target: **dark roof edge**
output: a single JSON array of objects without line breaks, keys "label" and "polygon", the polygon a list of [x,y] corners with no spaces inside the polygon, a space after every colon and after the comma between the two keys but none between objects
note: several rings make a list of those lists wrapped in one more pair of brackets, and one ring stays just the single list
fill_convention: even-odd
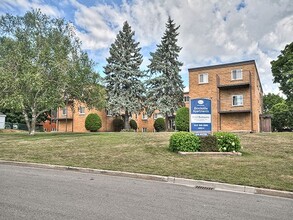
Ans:
[{"label": "dark roof edge", "polygon": [[259,75],[255,60],[246,60],[248,61],[243,61],[230,63],[220,64],[208,66],[199,67],[193,68],[189,68],[188,70],[189,72],[195,70],[203,70],[207,69],[218,68],[230,66],[245,64],[254,64],[255,66],[256,71],[258,79],[259,80],[262,93],[263,93],[263,90]]},{"label": "dark roof edge", "polygon": [[208,66],[205,66],[193,68],[189,68],[188,71],[197,70],[216,68],[226,67],[227,66],[231,66],[243,64],[249,64],[254,63],[255,65],[255,60],[249,60],[247,61],[236,62],[230,63],[220,64]]}]

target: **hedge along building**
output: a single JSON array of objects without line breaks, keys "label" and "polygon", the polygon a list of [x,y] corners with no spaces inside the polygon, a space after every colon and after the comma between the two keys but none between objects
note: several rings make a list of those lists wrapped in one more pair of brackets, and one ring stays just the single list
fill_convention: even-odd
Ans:
[{"label": "hedge along building", "polygon": [[[53,121],[56,122],[56,131],[63,132],[87,132],[85,125],[85,119],[90,113],[94,113],[98,114],[102,122],[102,126],[98,131],[105,132],[110,132],[114,131],[113,123],[114,117],[111,112],[104,109],[100,110],[87,108],[85,104],[75,101],[73,106],[72,103],[68,103],[68,105],[62,108],[58,108],[57,113]],[[154,127],[154,123],[157,118],[164,117],[158,112],[160,111],[155,111],[150,118],[146,113],[142,112],[139,114],[134,114],[129,118],[136,121],[138,128],[137,130],[141,132],[153,132],[155,131]]]},{"label": "hedge along building", "polygon": [[188,69],[189,73],[189,95],[190,99],[201,98],[206,98],[211,99],[212,105],[212,132],[223,131],[231,131],[260,132],[260,119],[263,108],[263,92],[260,80],[255,61],[252,60],[247,61],[209,66]]}]

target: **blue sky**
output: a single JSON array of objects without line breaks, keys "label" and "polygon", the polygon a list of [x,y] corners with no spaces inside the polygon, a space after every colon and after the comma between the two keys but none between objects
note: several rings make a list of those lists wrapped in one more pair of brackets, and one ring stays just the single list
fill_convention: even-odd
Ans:
[{"label": "blue sky", "polygon": [[279,93],[278,85],[274,84],[269,61],[276,59],[285,45],[293,41],[293,1],[289,0],[228,0],[224,1],[208,0],[59,0],[0,0],[0,16],[6,13],[21,15],[32,8],[40,8],[42,12],[54,17],[61,17],[75,24],[77,34],[83,43],[83,49],[87,50],[90,56],[97,64],[96,68],[101,74],[106,63],[105,59],[109,56],[109,46],[114,42],[117,32],[122,29],[123,22],[127,20],[136,34],[135,38],[140,44],[144,58],[142,69],[146,69],[150,57],[149,53],[154,51],[164,32],[168,16],[172,17],[177,25],[180,25],[178,44],[183,48],[179,58],[184,64],[180,73],[188,90],[188,68],[248,60],[256,60],[257,65],[265,94],[269,92]]}]

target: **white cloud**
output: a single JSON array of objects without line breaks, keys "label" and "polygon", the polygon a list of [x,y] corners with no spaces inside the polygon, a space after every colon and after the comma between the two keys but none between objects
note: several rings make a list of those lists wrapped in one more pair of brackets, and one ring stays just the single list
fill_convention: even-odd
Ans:
[{"label": "white cloud", "polygon": [[8,0],[1,0],[0,6],[1,12],[5,12],[5,9],[7,12],[11,11],[15,11],[15,9],[21,10],[20,11],[21,13],[25,13],[27,11],[33,9],[31,8],[37,9],[41,9],[42,12],[48,15],[56,17],[63,17],[64,13],[63,11],[54,6],[52,6],[45,3],[47,2],[40,0],[12,0],[14,1]]},{"label": "white cloud", "polygon": [[[272,81],[273,77],[270,68],[270,61],[276,58],[285,45],[293,41],[293,0],[229,0],[225,1],[209,0],[136,0],[131,1],[123,0],[120,5],[106,1],[97,1],[89,6],[86,1],[70,0],[54,2],[58,7],[51,5],[44,0],[16,0],[12,2],[8,0],[2,0],[0,4],[0,13],[6,10],[11,12],[17,8],[24,10],[41,6],[42,10],[54,16],[68,15],[69,11],[63,11],[59,8],[71,7],[72,19],[74,23],[78,28],[78,35],[82,41],[85,49],[90,50],[92,54],[97,54],[101,56],[108,56],[106,52],[115,39],[118,32],[122,28],[123,22],[127,20],[136,34],[136,38],[144,50],[144,59],[143,66],[146,67],[148,63],[149,53],[145,48],[155,48],[155,44],[159,44],[165,29],[165,24],[169,15],[173,18],[176,24],[181,26],[178,44],[183,47],[179,57],[184,64],[182,71],[182,75],[187,86],[188,75],[187,69],[193,67],[255,59],[265,92],[278,92],[277,85],[273,85]],[[99,62],[102,67],[106,57],[99,57]],[[242,7],[238,7],[242,1]]]}]

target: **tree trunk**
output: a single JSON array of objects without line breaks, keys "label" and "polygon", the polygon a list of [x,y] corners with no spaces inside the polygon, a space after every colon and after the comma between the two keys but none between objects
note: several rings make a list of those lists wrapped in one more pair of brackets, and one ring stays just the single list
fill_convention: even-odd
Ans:
[{"label": "tree trunk", "polygon": [[35,133],[36,120],[37,118],[35,113],[32,114],[31,126],[30,135],[34,135]]},{"label": "tree trunk", "polygon": [[130,129],[129,120],[129,115],[128,110],[125,111],[124,120],[124,129],[128,129],[126,130]]},{"label": "tree trunk", "polygon": [[31,120],[28,116],[28,113],[25,111],[23,111],[23,113],[28,130],[29,134],[29,135],[33,135],[35,134],[35,130],[37,115],[36,117],[35,111],[33,111]]},{"label": "tree trunk", "polygon": [[28,130],[29,134],[31,133],[31,126],[30,121],[28,117],[28,115],[23,109],[23,113],[24,117]]},{"label": "tree trunk", "polygon": [[168,130],[169,121],[168,118],[168,113],[166,113],[165,116],[165,126],[167,132]]}]

